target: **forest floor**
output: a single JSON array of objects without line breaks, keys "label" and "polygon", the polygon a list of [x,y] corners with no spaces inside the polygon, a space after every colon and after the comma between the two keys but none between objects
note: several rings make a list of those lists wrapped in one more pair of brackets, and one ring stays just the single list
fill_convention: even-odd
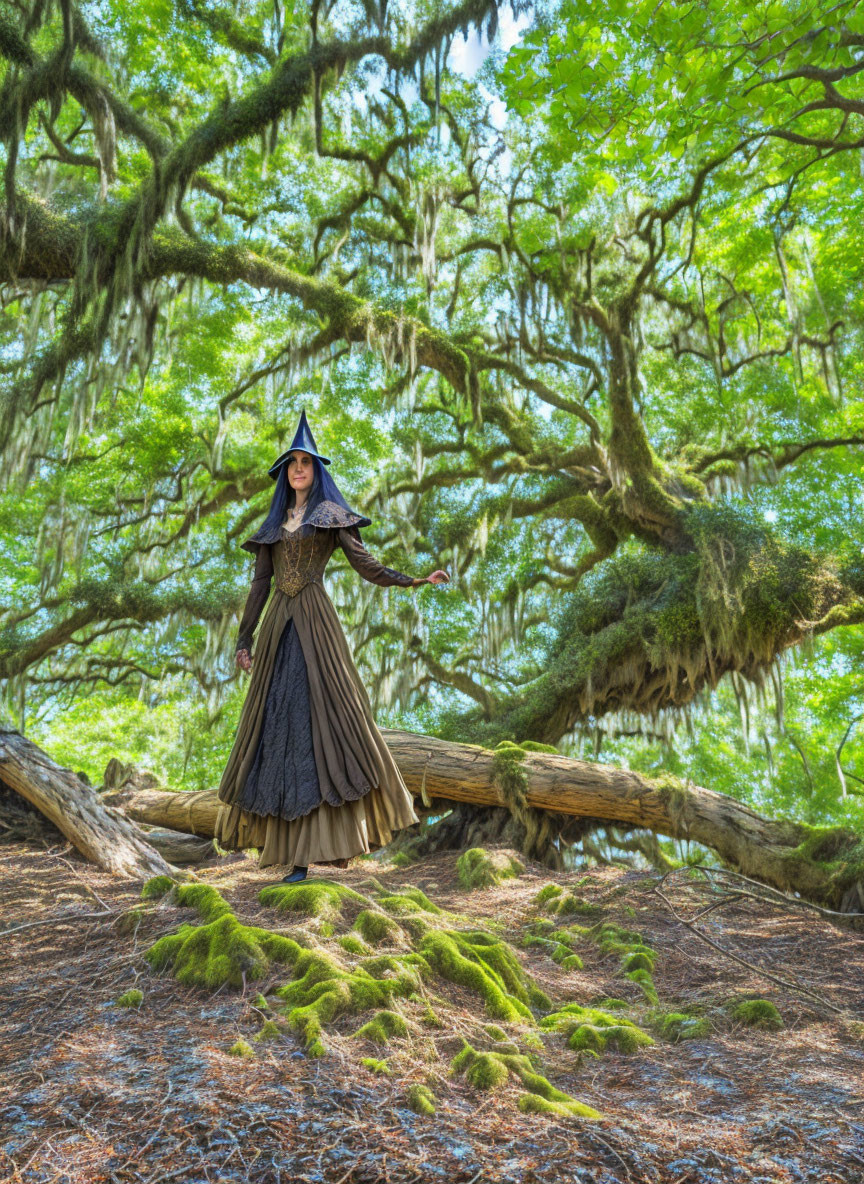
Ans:
[{"label": "forest floor", "polygon": [[[545,1184],[552,1181],[759,1184],[864,1182],[864,934],[837,928],[818,915],[786,910],[752,898],[730,899],[701,918],[698,926],[724,950],[722,954],[672,915],[692,917],[707,901],[690,879],[676,875],[656,894],[658,876],[610,867],[556,874],[529,862],[523,875],[491,888],[464,891],[458,883],[455,854],[440,854],[405,867],[359,858],[346,870],[326,869],[331,880],[364,890],[372,874],[387,888],[420,887],[436,904],[506,938],[537,985],[555,1001],[591,1004],[609,995],[629,1001],[628,1016],[654,1035],[655,1043],[627,1054],[608,1049],[600,1057],[571,1051],[556,1032],[535,1062],[554,1085],[602,1112],[599,1120],[520,1111],[516,1078],[487,1093],[448,1071],[464,1037],[481,1048],[486,1015],[480,998],[466,987],[432,983],[442,1027],[393,1040],[386,1049],[350,1038],[359,1018],[346,1015],[325,1030],[327,1054],[310,1058],[293,1030],[254,1045],[254,1057],[228,1055],[238,1038],[252,1042],[263,1017],[252,1001],[292,978],[288,967],[275,966],[268,980],[208,993],[152,971],[142,955],[155,939],[196,918],[190,908],[152,907],[134,934],[118,932],[117,917],[140,902],[141,885],[121,881],[87,863],[60,838],[52,845],[18,841],[0,845],[0,994],[0,1180],[14,1182],[326,1182],[330,1184],[408,1184],[433,1181]],[[593,910],[586,925],[601,919],[638,932],[657,955],[652,977],[660,1002],[654,1007],[620,968],[620,958],[584,941],[582,970],[564,971],[540,946],[521,944],[531,925],[546,914],[535,896],[550,881],[573,887]],[[274,918],[256,899],[261,887],[277,882],[284,869],[259,870],[251,853],[237,853],[197,870],[200,879],[218,888],[241,921],[267,927]],[[772,1000],[784,1020],[777,1032],[749,1027],[730,1019],[728,1001],[748,997]],[[708,1021],[706,1034],[676,1043],[661,1036],[656,1019],[661,1011],[699,1014]],[[438,1107],[433,1115],[418,1114],[406,1102],[407,1088],[418,1081],[430,1087]],[[140,1008],[119,1007],[113,1001],[133,986],[144,991]],[[360,1055],[386,1058],[389,1076],[362,1066]],[[761,966],[768,974],[746,969],[731,954]],[[519,1024],[501,1024],[518,1043]]]}]

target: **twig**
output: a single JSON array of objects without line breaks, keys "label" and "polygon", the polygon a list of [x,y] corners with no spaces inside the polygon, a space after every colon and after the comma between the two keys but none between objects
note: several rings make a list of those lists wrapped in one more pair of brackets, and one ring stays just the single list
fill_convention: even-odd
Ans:
[{"label": "twig", "polygon": [[[768,903],[784,904],[791,908],[800,908],[813,910],[827,917],[845,919],[864,918],[864,913],[834,911],[806,900],[792,897],[779,890],[726,868],[716,868],[700,867],[699,870],[706,875],[721,875],[742,881],[759,889],[759,893],[745,893],[742,889],[741,894]],[[674,868],[664,873],[659,882],[661,884],[669,877],[677,873],[693,870],[689,868]]]},{"label": "twig", "polygon": [[65,864],[84,887],[92,896],[96,902],[106,908],[108,907],[107,902],[102,899],[80,873],[71,861],[67,859],[60,853],[51,857]]},{"label": "twig", "polygon": [[[160,1182],[172,1179],[182,1173],[189,1171],[189,1164],[184,1162],[181,1166],[163,1175],[159,1175],[160,1170],[159,1168],[146,1179],[145,1184],[152,1184],[158,1174]],[[187,1146],[191,1140],[187,1140]]]},{"label": "twig", "polygon": [[589,1139],[598,1142],[610,1152],[621,1164],[624,1169],[628,1180],[633,1179],[630,1170],[626,1162],[616,1150],[612,1146],[599,1136],[595,1130],[591,1130],[589,1134]]},{"label": "twig", "polygon": [[0,939],[14,932],[33,927],[45,926],[68,920],[79,919],[93,919],[113,915],[115,910],[108,910],[94,914],[66,913],[53,918],[46,918],[17,925],[0,932]]},{"label": "twig", "polygon": [[848,1016],[843,1008],[835,1006],[810,989],[785,979],[761,967],[746,960],[726,949],[690,922],[686,920],[677,913],[669,900],[660,889],[659,884],[652,889],[666,905],[673,917],[701,939],[725,956],[737,962],[741,965],[767,978],[788,989],[807,995],[835,1014]]},{"label": "twig", "polygon": [[743,898],[758,899],[754,894],[739,891],[731,894],[706,906],[694,915],[693,920],[694,922],[711,912],[737,901]]}]

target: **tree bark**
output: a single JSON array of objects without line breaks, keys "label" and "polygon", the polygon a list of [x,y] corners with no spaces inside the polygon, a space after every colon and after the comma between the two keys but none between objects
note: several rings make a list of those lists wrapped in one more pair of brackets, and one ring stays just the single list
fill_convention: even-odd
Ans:
[{"label": "tree bark", "polygon": [[[556,754],[526,751],[518,763],[525,774],[525,802],[526,806],[647,829],[659,835],[695,841],[713,850],[725,865],[783,891],[790,891],[827,908],[848,913],[864,912],[864,837],[840,827],[812,827],[789,820],[765,818],[731,797],[669,778],[652,779],[633,771],[576,760]],[[381,730],[410,791],[419,797],[423,784],[429,797],[487,805],[504,805],[507,801],[495,783],[495,751],[398,730]],[[176,793],[150,788],[138,789],[128,784],[110,796],[131,818],[193,834],[213,836],[219,802],[214,792]]]},{"label": "tree bark", "polygon": [[0,729],[0,779],[24,798],[55,824],[85,858],[115,875],[130,879],[146,879],[159,874],[175,874],[177,869],[149,844],[140,830],[124,813],[103,803],[98,794],[71,771],[58,766],[39,748],[17,732]]},{"label": "tree bark", "polygon": [[147,842],[163,856],[167,862],[178,868],[213,862],[220,857],[213,838],[200,837],[182,833],[172,829],[162,828],[153,828],[145,831],[144,836]]},{"label": "tree bark", "polygon": [[133,779],[103,795],[103,800],[122,811],[129,818],[140,823],[168,829],[191,835],[212,839],[215,834],[217,816],[220,803],[215,791],[172,791],[150,786],[140,787]]}]

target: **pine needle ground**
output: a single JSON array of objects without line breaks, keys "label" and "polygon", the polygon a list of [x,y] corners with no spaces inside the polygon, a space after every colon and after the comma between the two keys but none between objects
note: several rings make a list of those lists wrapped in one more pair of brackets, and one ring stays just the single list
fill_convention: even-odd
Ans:
[{"label": "pine needle ground", "polygon": [[[143,1181],[172,1178],[266,1181],[296,1177],[344,1183],[494,1180],[645,1179],[664,1182],[722,1171],[738,1180],[790,1182],[807,1172],[830,1184],[856,1179],[864,1162],[861,1081],[864,1077],[864,1037],[847,1015],[864,1014],[864,984],[848,970],[861,959],[862,937],[817,917],[788,916],[755,900],[734,902],[710,914],[710,933],[724,948],[810,989],[843,1015],[726,958],[685,929],[659,904],[649,876],[608,868],[554,875],[530,861],[521,875],[478,889],[461,887],[454,854],[440,854],[405,867],[361,859],[327,878],[364,898],[404,898],[388,915],[399,927],[369,925],[370,945],[354,925],[363,903],[346,893],[340,910],[331,905],[311,917],[263,906],[258,895],[274,878],[241,854],[198,872],[201,884],[217,889],[237,920],[354,964],[368,957],[404,957],[418,945],[409,928],[419,919],[503,938],[535,990],[549,996],[550,1008],[528,1005],[537,1023],[492,1017],[471,986],[432,974],[414,999],[399,995],[358,1015],[348,1009],[322,1025],[325,1054],[311,1057],[303,1034],[279,1008],[279,990],[294,981],[289,966],[274,960],[261,978],[208,990],[153,970],[144,956],[160,939],[205,922],[195,908],[140,898],[140,886],[118,882],[66,849],[43,850],[20,842],[2,846],[0,880],[6,966],[3,987],[0,1177],[12,1180]],[[741,1002],[769,1001],[783,1020],[780,1028],[742,1023]],[[489,1077],[452,1068],[465,1045],[504,1066]],[[588,907],[553,911],[541,891],[551,880]],[[626,1028],[626,1020],[651,1037],[626,1050],[602,1034]],[[218,924],[217,898],[203,893],[198,905]],[[579,1116],[567,1098],[603,1116]],[[673,903],[685,910],[687,889],[679,888]],[[532,1093],[533,1072],[550,1084]],[[443,913],[426,913],[422,896]],[[558,1017],[541,1029],[542,1015]]]}]

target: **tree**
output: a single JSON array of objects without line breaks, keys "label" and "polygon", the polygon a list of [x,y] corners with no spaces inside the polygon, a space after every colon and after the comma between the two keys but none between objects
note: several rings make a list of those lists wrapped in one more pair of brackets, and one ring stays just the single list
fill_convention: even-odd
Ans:
[{"label": "tree", "polygon": [[9,558],[25,595],[6,616],[0,663],[12,704],[29,694],[37,714],[81,688],[194,675],[211,724],[226,704],[225,650],[241,592],[222,593],[225,567],[266,500],[265,466],[294,424],[298,385],[315,396],[326,440],[338,441],[347,478],[384,528],[376,540],[391,564],[449,562],[458,578],[450,602],[390,611],[366,597],[357,605],[358,646],[383,695],[408,710],[426,696],[439,735],[492,745],[503,738],[561,743],[581,728],[651,729],[730,677],[742,695],[791,648],[864,620],[860,514],[851,517],[863,432],[856,353],[861,331],[858,252],[847,248],[860,213],[861,14],[849,3],[831,10],[692,6],[684,17],[624,0],[598,14],[575,0],[540,13],[521,46],[491,54],[471,82],[455,73],[450,54],[458,30],[496,30],[494,3],[455,4],[442,13],[368,6],[354,24],[336,10],[203,6],[188,0],[174,8],[17,8],[1,27],[6,179],[1,270],[6,285],[5,520],[18,534]]}]

